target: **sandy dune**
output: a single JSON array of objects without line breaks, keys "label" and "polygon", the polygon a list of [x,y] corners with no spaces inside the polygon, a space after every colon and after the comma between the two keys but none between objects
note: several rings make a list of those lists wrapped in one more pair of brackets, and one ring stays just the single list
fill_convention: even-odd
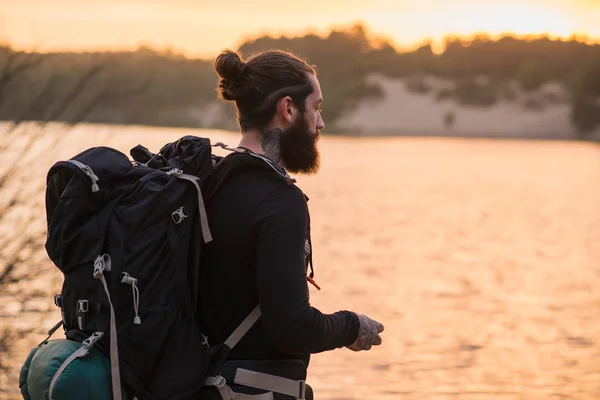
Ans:
[{"label": "sandy dune", "polygon": [[[500,100],[494,107],[478,107],[461,105],[452,100],[437,101],[435,91],[447,88],[450,82],[432,78],[424,79],[425,84],[435,90],[425,94],[411,92],[407,87],[407,80],[373,75],[368,79],[382,88],[384,95],[383,99],[376,101],[364,101],[359,106],[342,117],[339,124],[345,132],[367,135],[405,135],[489,137],[510,138],[522,137],[531,138],[572,138],[575,132],[570,122],[570,108],[567,103],[549,103],[541,110],[526,109],[523,104],[529,100],[544,101],[545,96],[553,96],[559,99],[567,97],[562,88],[550,83],[531,94],[517,92],[517,101]],[[451,129],[447,129],[444,123],[444,116],[451,111],[455,116],[455,122]]]}]

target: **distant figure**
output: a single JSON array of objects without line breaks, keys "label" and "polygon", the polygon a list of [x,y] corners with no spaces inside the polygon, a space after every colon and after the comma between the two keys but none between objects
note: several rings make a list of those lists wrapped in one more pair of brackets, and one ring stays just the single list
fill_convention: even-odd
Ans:
[{"label": "distant figure", "polygon": [[[203,264],[207,269],[200,288],[199,314],[210,343],[223,343],[258,304],[261,311],[260,319],[230,352],[223,370],[229,365],[248,370],[277,374],[279,378],[251,379],[263,392],[227,381],[229,389],[250,395],[280,390],[273,382],[284,377],[292,388],[299,388],[304,395],[293,393],[288,399],[301,398],[312,399],[312,390],[303,383],[311,354],[346,347],[354,351],[368,350],[381,343],[382,324],[363,315],[348,311],[324,314],[310,305],[308,282],[314,283],[312,265],[312,248],[307,198],[287,173],[313,174],[318,172],[320,158],[317,143],[324,125],[321,115],[322,92],[314,68],[292,54],[280,51],[265,51],[243,61],[237,53],[227,50],[216,57],[215,68],[220,78],[218,88],[223,99],[235,102],[242,138],[228,165],[238,169],[205,205],[214,240],[203,248]],[[214,399],[226,398],[227,392],[210,387]],[[312,272],[307,276],[309,265]]]},{"label": "distant figure", "polygon": [[450,111],[447,111],[444,117],[444,123],[447,130],[451,130],[453,128],[455,121],[455,114],[453,111],[449,110]]}]

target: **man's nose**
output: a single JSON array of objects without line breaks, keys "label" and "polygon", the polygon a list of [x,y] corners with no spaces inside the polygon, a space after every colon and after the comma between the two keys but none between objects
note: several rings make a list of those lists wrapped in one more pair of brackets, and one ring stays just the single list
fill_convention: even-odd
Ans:
[{"label": "man's nose", "polygon": [[317,121],[317,129],[321,130],[324,129],[325,126],[323,121],[321,117],[319,117]]}]

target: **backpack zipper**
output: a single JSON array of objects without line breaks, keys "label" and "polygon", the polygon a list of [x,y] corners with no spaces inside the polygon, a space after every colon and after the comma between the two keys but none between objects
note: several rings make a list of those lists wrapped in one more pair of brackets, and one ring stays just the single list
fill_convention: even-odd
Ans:
[{"label": "backpack zipper", "polygon": [[92,183],[92,192],[96,192],[99,191],[99,187],[97,183],[100,180],[97,176],[89,166],[80,162],[76,160],[69,160],[67,161],[75,165],[79,168],[91,179]]}]

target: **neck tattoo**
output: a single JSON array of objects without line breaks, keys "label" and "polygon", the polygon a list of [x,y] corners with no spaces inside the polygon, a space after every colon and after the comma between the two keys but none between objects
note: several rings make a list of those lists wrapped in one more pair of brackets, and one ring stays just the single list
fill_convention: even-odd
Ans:
[{"label": "neck tattoo", "polygon": [[278,128],[276,128],[266,132],[261,139],[261,147],[265,155],[274,161],[278,163],[281,161],[281,147],[280,145],[283,132]]}]

